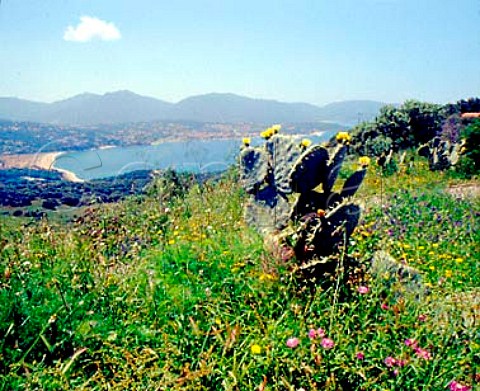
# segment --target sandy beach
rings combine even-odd
[[[85,181],[76,176],[73,172],[55,167],[55,163],[58,157],[64,154],[64,152],[52,152],[48,153],[27,154],[11,155],[0,155],[0,169],[23,168],[42,170],[54,170],[62,174],[63,179],[73,182],[83,182]]]

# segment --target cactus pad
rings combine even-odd
[[[324,147],[318,146],[314,146],[301,155],[297,162],[296,162],[290,175],[290,185],[295,192],[304,193],[309,191],[317,187],[325,180],[325,175],[327,170],[328,152]]]

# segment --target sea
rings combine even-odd
[[[237,162],[241,144],[241,140],[236,139],[195,140],[165,142],[155,145],[107,148],[75,152],[69,152],[58,156],[53,167],[72,172],[80,179],[87,180],[116,176],[137,170],[172,169],[179,172],[202,173],[208,173],[224,171]],[[307,136],[315,143],[326,141],[331,136],[330,131],[313,136]],[[258,145],[263,142],[260,138],[256,138],[252,140],[252,145]],[[298,135],[299,140],[303,137]]]

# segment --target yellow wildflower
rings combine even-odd
[[[458,263],[462,263],[463,261],[463,259],[461,258],[457,258],[455,261]]]
[[[175,240],[171,239],[170,239],[168,243],[170,245],[171,245],[175,244]]]
[[[363,156],[359,158],[358,163],[360,166],[365,167],[369,166],[371,161],[371,159],[367,156]]]
[[[260,354],[262,350],[261,346],[260,346],[257,344],[253,344],[251,347],[251,353],[254,354]]]
[[[435,268],[433,265],[428,268],[432,271],[436,270],[435,269]]]
[[[350,141],[351,139],[351,137],[348,132],[339,132],[336,136],[336,138],[337,142],[341,143],[345,143]]]
[[[449,278],[452,277],[452,271],[450,270],[446,270],[445,273],[445,277]]]
[[[311,140],[307,139],[303,139],[300,144],[302,147],[307,148],[312,144]]]
[[[267,273],[262,273],[259,277],[260,281],[268,280],[272,281],[276,280],[276,277],[271,274]]]

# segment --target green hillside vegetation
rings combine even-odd
[[[376,164],[371,165],[356,197],[364,208],[360,223],[343,255],[356,259],[359,266],[344,285],[340,269],[323,288],[314,289],[298,280],[294,261],[280,261],[265,250],[262,238],[244,223],[243,208],[247,196],[240,186],[237,170],[228,171],[221,179],[179,188],[164,180],[151,185],[147,195],[82,210],[82,216],[66,223],[53,214],[39,222],[4,217],[0,222],[0,389],[191,390],[436,390],[475,387],[480,383],[479,286],[480,240],[478,182],[453,179],[448,172],[430,172],[425,159],[418,159],[411,166],[399,164],[399,172],[387,178]],[[377,250],[387,251],[399,261],[418,270],[427,289],[425,294],[396,290],[389,275],[373,276],[369,271],[370,259]],[[355,168],[351,160],[340,174],[341,179]]]
[[[352,129],[352,148],[355,152],[365,155],[373,155],[378,156],[391,149],[396,152],[410,148],[417,147],[427,142],[437,135],[452,142],[458,141],[460,134],[460,130],[471,123],[473,119],[464,119],[460,118],[463,113],[480,112],[480,98],[469,98],[453,104],[442,105],[412,100],[408,100],[399,106],[387,105],[381,108],[379,114],[373,121],[363,122]]]

